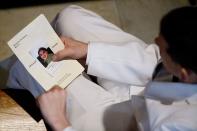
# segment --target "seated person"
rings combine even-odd
[[[9,87],[16,88],[22,87],[28,89],[37,99],[44,117],[48,123],[52,126],[54,130],[62,130],[70,125],[68,119],[74,128],[81,131],[89,130],[100,131],[109,129],[115,131],[111,128],[118,127],[116,130],[121,130],[132,129],[130,125],[132,121],[121,121],[125,118],[120,118],[119,124],[114,124],[107,128],[104,122],[105,112],[111,105],[131,99],[132,95],[137,95],[141,94],[149,97],[151,96],[158,100],[169,100],[171,102],[185,99],[196,93],[197,91],[188,93],[187,89],[196,88],[197,76],[196,62],[191,58],[196,58],[196,54],[194,53],[197,48],[195,44],[197,40],[195,36],[196,32],[196,7],[185,7],[174,10],[164,16],[161,22],[160,34],[155,40],[157,44],[147,45],[142,41],[135,37],[122,31],[122,30],[110,23],[105,21],[101,17],[94,13],[77,6],[70,6],[61,12],[52,23],[53,27],[59,35],[64,36],[62,40],[65,45],[65,49],[57,53],[53,59],[56,61],[69,58],[76,59],[87,57],[86,62],[88,69],[87,73],[98,77],[97,81],[102,88],[85,79],[81,76],[74,80],[66,90],[68,96],[66,110],[64,105],[66,97],[64,91],[56,87],[42,96],[37,97],[42,93],[40,85],[29,76],[28,82],[24,80],[24,76],[29,74],[22,70],[22,65],[18,62],[12,67],[8,84]],[[165,67],[168,71],[178,78],[182,83],[155,83],[147,84],[152,78],[163,77],[163,73],[160,64],[155,68],[160,59],[159,50]],[[150,119],[150,130],[158,130],[164,128],[157,125],[160,121],[155,123]],[[196,123],[195,117],[187,117],[187,113],[185,116],[190,123]],[[81,106],[84,110],[79,110],[74,113],[72,111],[76,105]],[[128,110],[121,109],[117,112],[130,116]],[[155,106],[155,115],[159,110],[159,106]],[[22,76],[15,78],[14,76],[20,72]],[[181,87],[188,87],[184,90],[177,90]],[[139,107],[131,101],[133,107]],[[117,123],[115,119],[111,119],[112,123]],[[86,121],[91,121],[91,124],[87,124]],[[177,109],[177,107],[172,105],[173,109]],[[19,86],[13,85],[17,82]],[[169,112],[174,111],[169,108]],[[144,92],[145,85],[147,87]],[[65,109],[67,112],[65,116]],[[190,103],[191,101],[186,101]],[[166,114],[164,109],[164,114]],[[175,119],[175,121],[180,119]],[[192,108],[196,109],[197,107]]]

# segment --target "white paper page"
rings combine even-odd
[[[46,90],[49,90],[52,86],[57,85],[58,85],[63,88],[64,88],[84,70],[84,68],[75,60],[64,60],[59,62],[55,62],[51,61],[51,58],[53,54],[60,50],[64,48],[64,46],[62,42],[53,29],[46,18],[43,14],[41,14],[27,26],[10,40],[8,44],[12,50],[23,64],[27,70],[40,85]]]

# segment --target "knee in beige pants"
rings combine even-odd
[[[60,37],[61,36],[71,37],[72,38],[86,43],[91,42],[111,42],[118,42],[122,43],[126,41],[128,41],[134,38],[133,36],[127,33],[122,31],[120,28],[113,24],[107,21],[97,14],[91,11],[75,5],[71,5],[66,8],[59,13],[56,17],[52,23],[53,27]]]

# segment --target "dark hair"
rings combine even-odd
[[[39,53],[41,50],[46,51],[48,51],[46,48],[42,47],[40,49],[39,47],[38,54],[39,56]]]
[[[184,67],[193,71],[197,74],[197,7],[193,7],[192,6],[188,7],[184,7],[173,10],[164,16],[161,21],[160,26],[160,33],[164,38],[166,41],[168,45],[167,52],[172,59],[174,61]]]

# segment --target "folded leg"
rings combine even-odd
[[[115,42],[119,43],[121,42],[123,43],[128,41],[132,39],[137,39],[137,38],[121,30],[120,28],[113,24],[107,21],[97,14],[91,11],[75,5],[71,5],[60,12],[53,21],[52,24],[53,27],[60,37],[61,36],[66,36],[86,43],[88,42],[97,41],[102,42],[100,41],[107,42]]]

